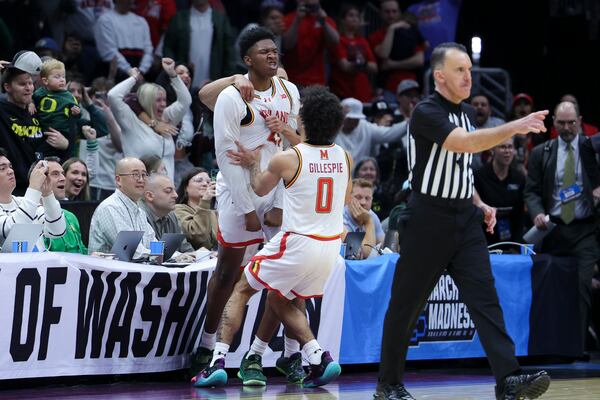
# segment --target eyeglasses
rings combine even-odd
[[[148,174],[146,172],[138,173],[140,172],[136,172],[134,173],[120,174],[117,176],[131,176],[136,180],[141,180],[139,179],[145,180],[148,178]]]
[[[565,121],[561,120],[555,120],[555,123],[560,126],[569,126],[574,127],[577,123],[579,121],[575,120],[569,120]]]

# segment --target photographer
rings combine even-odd
[[[286,15],[284,19],[286,30],[283,37],[286,70],[291,81],[300,86],[308,86],[314,84],[325,85],[325,51],[327,46],[331,50],[339,43],[340,39],[335,23],[321,7],[319,0],[298,0],[298,6],[297,10]]]

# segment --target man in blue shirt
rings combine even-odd
[[[383,241],[385,236],[379,218],[371,209],[373,197],[373,186],[371,182],[361,178],[353,179],[353,185],[351,194],[352,198],[350,202],[344,209],[344,226],[347,232],[365,232],[365,236],[362,242],[362,258],[367,258],[376,245],[380,245]]]

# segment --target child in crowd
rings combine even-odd
[[[64,64],[60,61],[53,59],[49,59],[42,64],[40,75],[40,80],[41,86],[35,90],[33,95],[34,107],[33,111],[36,111],[45,134],[56,134],[57,131],[64,136],[69,142],[67,148],[52,148],[45,152],[44,156],[56,155],[64,159],[68,158],[73,147],[77,129],[76,119],[80,117],[81,111],[75,97],[66,89],[65,68]]]

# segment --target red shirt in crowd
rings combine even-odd
[[[365,68],[367,62],[376,62],[375,57],[366,39],[361,36],[351,38],[340,34],[340,41],[332,55],[331,91],[341,98],[353,97],[363,102],[370,102],[372,98],[372,86]],[[361,63],[363,68],[354,72],[345,72],[339,67],[338,62],[342,59],[346,59],[352,63]]]
[[[380,67],[379,74],[384,76],[384,87],[389,91],[395,93],[398,85],[402,80],[408,79],[417,80],[417,73],[413,70],[408,70],[396,69],[384,71]],[[368,36],[368,41],[373,51],[378,45],[382,43],[386,35],[387,27],[383,27]],[[425,42],[419,44],[415,47],[413,55],[419,52],[424,52],[426,47]]]
[[[284,65],[289,77],[290,81],[298,85],[306,86],[314,84],[318,84],[325,85],[326,81],[325,72],[325,59],[326,41],[323,27],[316,17],[308,15],[301,19],[298,28],[298,35],[296,45],[293,49],[284,50]],[[286,31],[291,27],[296,16],[296,11],[286,15],[284,19]],[[326,23],[335,29],[337,29],[336,25],[333,19],[326,17]]]
[[[136,0],[135,5],[134,12],[139,15],[145,18],[149,26],[150,30],[151,40],[153,47],[157,46],[160,40],[162,33],[167,30],[171,18],[175,15],[177,10],[175,0]]]

